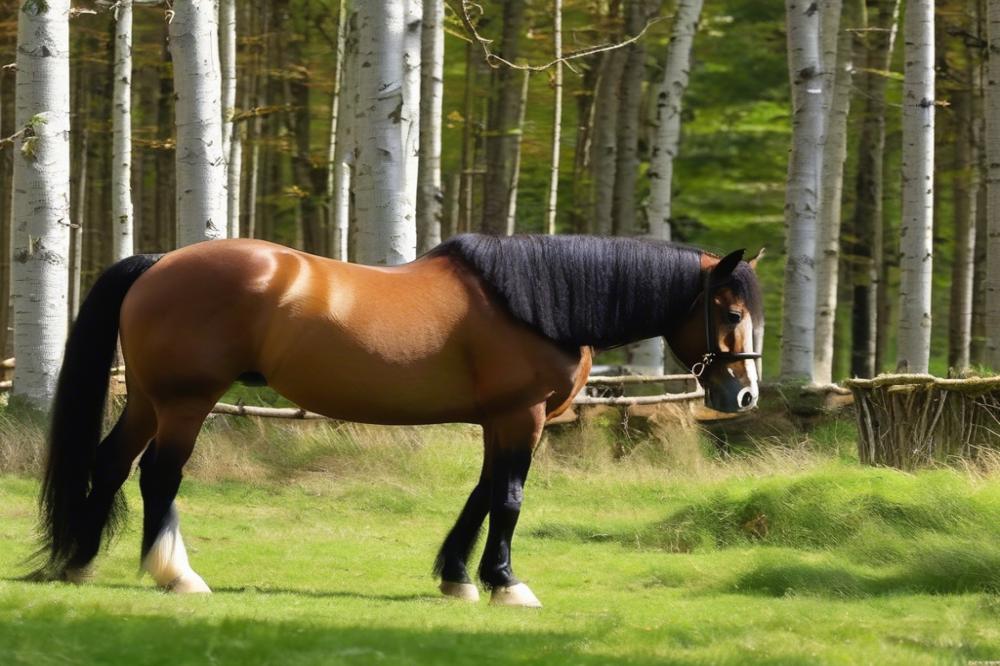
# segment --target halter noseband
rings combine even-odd
[[[699,361],[692,366],[691,371],[695,377],[700,378],[712,363],[719,361],[725,361],[730,362],[734,361],[758,359],[762,357],[762,353],[752,352],[740,352],[724,351],[719,348],[717,340],[713,334],[715,330],[712,303],[712,297],[714,290],[725,285],[728,281],[717,284],[712,284],[712,274],[710,270],[705,278],[704,297],[704,316],[706,340],[706,352]]]

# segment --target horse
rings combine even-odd
[[[67,342],[52,410],[48,455],[41,494],[41,546],[35,580],[85,581],[103,539],[111,538],[125,508],[119,492],[137,458],[143,513],[141,564],[160,588],[179,593],[211,592],[191,566],[182,540],[174,499],[203,421],[234,380],[260,380],[302,407],[335,419],[386,425],[464,422],[482,426],[485,453],[480,477],[439,551],[435,566],[443,595],[476,602],[480,594],[468,572],[468,560],[487,515],[490,523],[477,575],[495,604],[537,607],[540,600],[512,572],[511,545],[533,452],[546,422],[566,411],[587,381],[594,351],[661,335],[704,386],[706,405],[725,412],[747,411],[757,402],[764,319],[754,260],[744,261],[742,249],[722,257],[691,248],[650,240],[577,236],[490,236],[469,234],[454,237],[410,263],[393,267],[357,265],[315,256],[264,241],[241,239],[207,241],[160,255],[136,255],[112,265],[96,281],[82,305]],[[102,415],[118,341],[125,364],[126,406],[110,432],[101,441]]]

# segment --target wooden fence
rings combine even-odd
[[[854,395],[859,432],[859,456],[862,462],[910,469],[930,463],[950,461],[954,459],[975,460],[987,452],[1000,452],[1000,378],[941,379],[928,375],[897,374],[880,376],[873,379],[854,379],[844,382]]]

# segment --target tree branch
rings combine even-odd
[[[599,45],[572,52],[542,65],[517,65],[503,58],[489,49],[493,41],[479,34],[469,14],[469,7],[475,8],[481,17],[485,12],[481,6],[470,0],[459,0],[461,11],[456,11],[449,5],[449,9],[460,18],[463,25],[474,41],[482,47],[486,63],[493,68],[499,68],[502,64],[513,69],[541,72],[559,63],[565,64],[572,72],[579,74],[578,70],[568,61],[625,47],[637,41],[644,36],[650,27],[667,17],[657,17],[650,19],[638,33],[621,42]]]

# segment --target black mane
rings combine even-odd
[[[525,235],[505,237],[467,234],[450,238],[428,254],[457,257],[478,274],[494,294],[515,318],[561,345],[606,348],[667,334],[684,320],[703,286],[699,250],[653,240],[614,237]]]

